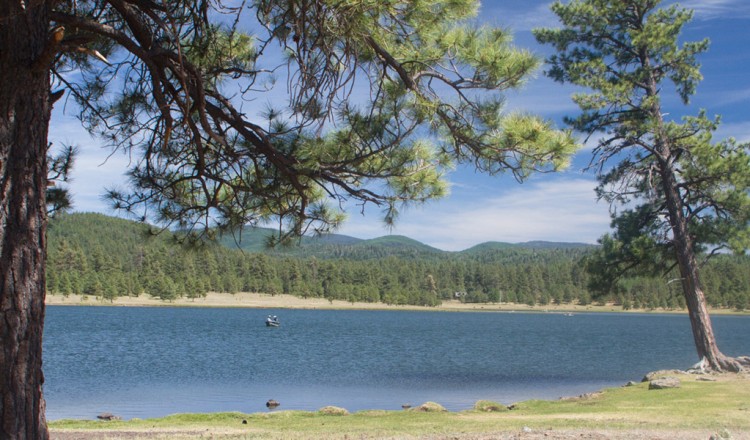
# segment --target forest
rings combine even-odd
[[[524,244],[485,243],[460,252],[441,251],[405,237],[395,236],[366,241],[340,236],[320,240],[306,239],[300,243],[279,249],[264,248],[256,234],[245,233],[237,248],[234,237],[188,245],[180,242],[179,236],[167,230],[155,235],[148,225],[100,214],[73,213],[59,215],[50,222],[48,233],[48,294],[59,295],[81,294],[106,300],[124,296],[148,295],[169,301],[179,297],[200,298],[210,291],[231,294],[239,292],[281,293],[338,300],[433,306],[450,299],[478,303],[560,304],[573,303],[582,304],[611,302],[626,309],[681,309],[685,307],[680,285],[670,273],[660,277],[633,277],[625,280],[620,292],[605,297],[593,295],[588,288],[587,257],[595,247],[582,244],[533,242]],[[711,307],[750,310],[750,256],[716,255],[705,264],[703,276],[707,299]]]

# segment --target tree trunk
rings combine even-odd
[[[739,371],[748,364],[749,358],[730,358],[720,352],[714,335],[712,325],[700,279],[699,268],[696,259],[693,240],[690,234],[683,200],[680,194],[675,163],[675,157],[670,139],[666,132],[662,111],[657,98],[649,111],[656,124],[655,136],[658,167],[665,204],[672,234],[672,241],[679,270],[682,288],[688,310],[695,345],[702,367],[714,371]],[[649,78],[647,94],[655,98],[659,96],[658,80],[652,74]],[[650,59],[644,54],[642,58],[644,67],[650,70]]]
[[[706,363],[706,368],[719,371],[730,370],[737,371],[736,367],[731,365],[726,356],[720,352],[714,335],[711,320],[708,311],[704,293],[701,287],[697,264],[691,243],[685,243],[684,239],[675,238],[674,242],[680,273],[684,296],[686,300],[694,341],[699,359]]]
[[[671,159],[668,153],[668,147],[664,146],[663,157],[668,159],[660,161],[662,184],[671,227],[673,244],[680,273],[683,293],[686,300],[689,316],[698,357],[703,363],[702,367],[715,371],[730,371],[737,372],[742,369],[745,359],[737,359],[726,356],[720,352],[714,335],[711,320],[707,308],[704,292],[702,291],[699,270],[695,255],[694,246],[688,230],[687,220],[684,214],[682,200],[678,192],[678,187],[675,173],[670,165]]]
[[[42,1],[1,0],[0,5],[0,373],[0,439],[24,439],[43,440],[48,438],[45,416],[45,405],[42,393],[42,339],[44,315],[45,279],[46,213],[45,198],[47,179],[47,134],[50,116],[49,89],[49,68],[34,63],[44,51],[48,33],[48,4]]]

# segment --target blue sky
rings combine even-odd
[[[356,207],[348,211],[349,219],[338,232],[361,238],[372,238],[389,234],[405,235],[443,250],[461,250],[486,241],[522,242],[536,240],[595,243],[597,238],[609,230],[609,205],[597,201],[593,190],[596,184],[593,173],[583,171],[590,158],[590,149],[585,147],[575,157],[570,168],[560,173],[537,175],[520,185],[510,176],[489,177],[461,168],[450,174],[451,194],[444,199],[405,209],[394,229],[388,229],[382,223],[377,209],[367,210],[363,216]],[[687,108],[673,100],[666,100],[670,115],[677,119],[703,108],[710,115],[721,114],[723,123],[717,136],[750,141],[750,20],[750,0],[689,0],[680,3],[695,10],[694,20],[686,28],[682,36],[686,42],[708,37],[712,42],[709,51],[700,58],[704,80]],[[49,138],[54,143],[78,144],[80,151],[70,186],[74,199],[74,210],[117,215],[101,197],[106,188],[122,184],[129,158],[119,153],[112,154],[80,128],[73,108],[65,109],[60,101],[54,111]],[[531,35],[531,29],[558,25],[547,0],[497,0],[482,2],[479,19],[485,23],[509,28],[513,31],[517,45],[543,56],[549,53],[548,48],[538,46]],[[539,71],[521,91],[508,95],[508,109],[533,112],[562,125],[562,116],[576,114],[577,109],[570,99],[571,89],[552,82]]]

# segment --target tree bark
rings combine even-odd
[[[661,177],[673,237],[672,238],[681,278],[683,292],[688,310],[694,341],[699,359],[704,363],[704,368],[715,371],[728,371],[737,372],[743,369],[744,359],[737,359],[729,357],[720,352],[715,337],[704,293],[701,286],[699,269],[695,255],[694,246],[688,230],[687,220],[684,214],[680,196],[678,192],[675,174],[669,165],[670,161],[663,161]]]
[[[689,231],[683,200],[680,194],[675,164],[676,160],[670,138],[666,133],[662,110],[658,98],[648,111],[656,124],[655,136],[658,167],[667,215],[672,235],[672,242],[679,271],[683,294],[687,306],[696,349],[703,368],[714,371],[729,371],[738,372],[747,364],[748,358],[731,358],[720,352],[715,337],[704,293],[701,286],[699,270],[695,254],[694,243]],[[647,95],[655,98],[659,96],[659,82],[651,72],[648,82]],[[642,66],[650,70],[651,62],[647,54],[641,54]]]
[[[675,255],[679,270],[683,294],[685,298],[697,353],[703,368],[714,371],[726,371],[737,372],[742,370],[747,362],[746,358],[734,358],[724,355],[718,348],[700,279],[699,267],[696,259],[693,241],[689,231],[687,219],[684,212],[684,205],[679,190],[669,138],[663,134],[663,123],[659,107],[655,113],[659,128],[657,136],[661,184],[671,230]]]
[[[0,5],[0,439],[25,439],[44,440],[48,438],[45,416],[45,404],[42,394],[42,339],[44,315],[46,230],[47,138],[51,105],[49,101],[49,67],[36,63],[44,52],[48,37],[48,1],[1,0]]]

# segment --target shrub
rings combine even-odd
[[[425,402],[423,404],[411,409],[412,411],[423,412],[447,412],[446,408],[439,404],[434,402]]]
[[[349,413],[346,409],[334,406],[327,406],[318,410],[319,414],[329,415],[342,416],[349,415]]]
[[[508,407],[498,402],[487,400],[480,400],[475,403],[474,408],[475,410],[485,412],[497,412],[508,411]]]

